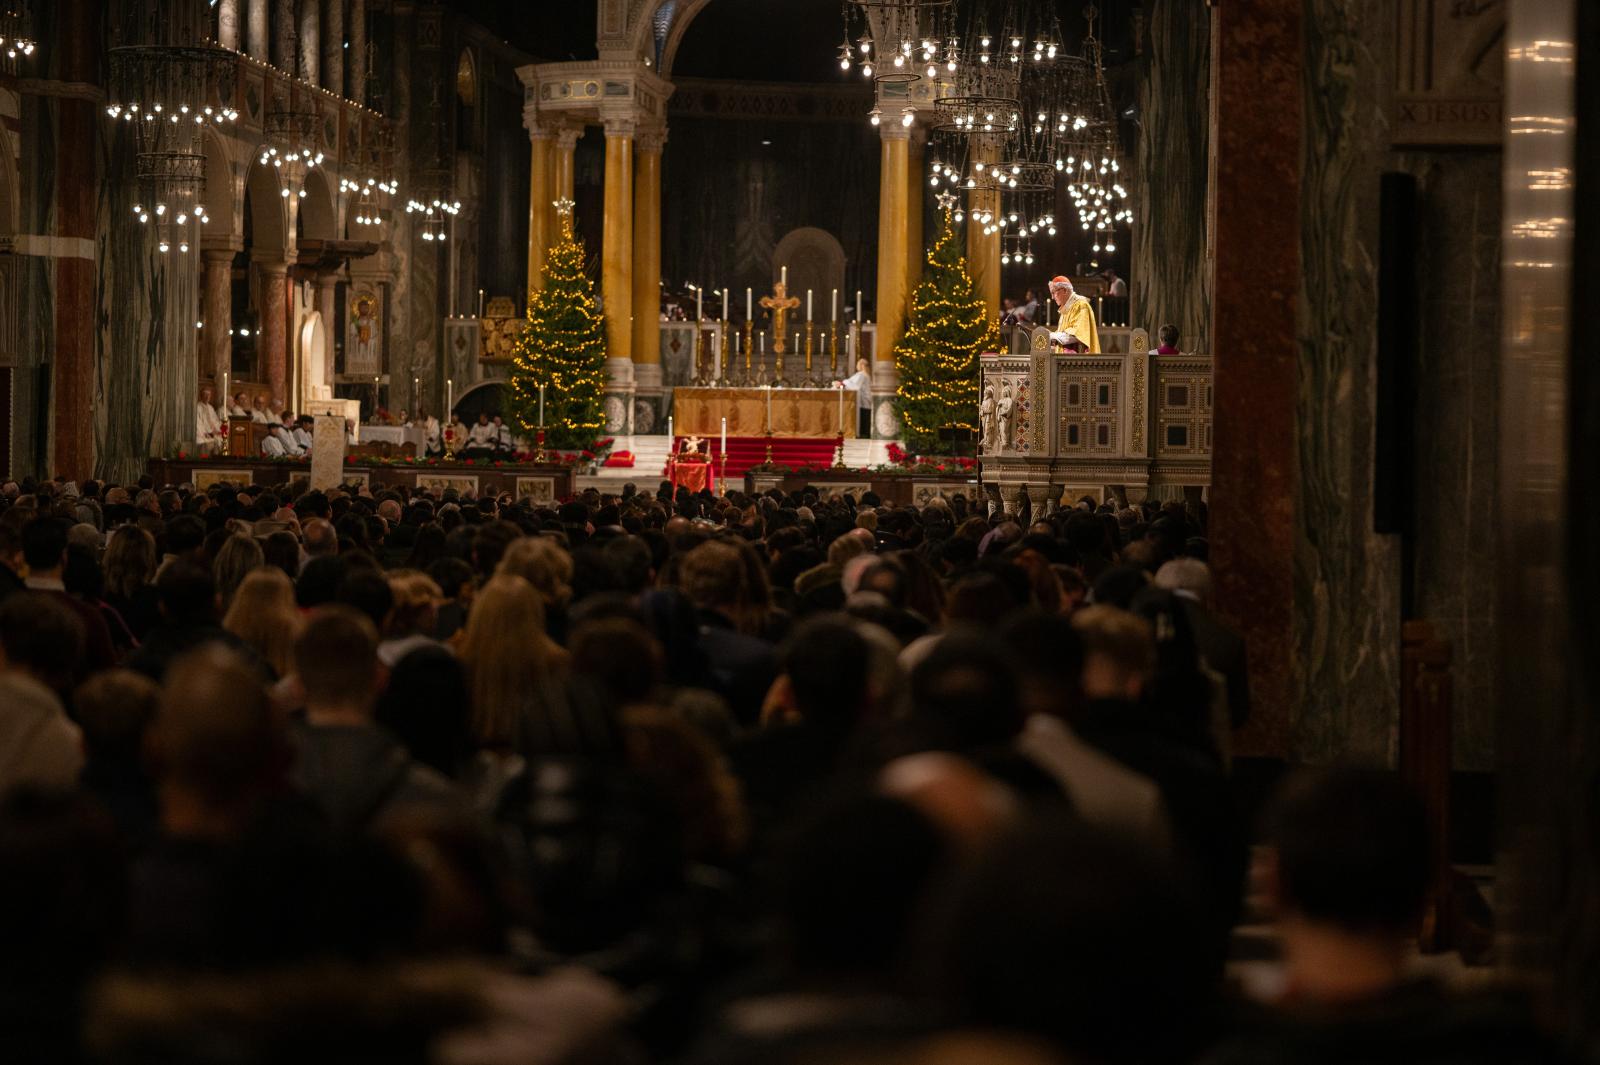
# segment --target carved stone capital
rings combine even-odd
[[[640,131],[640,122],[637,116],[631,115],[624,116],[602,116],[604,133],[607,138],[634,138]]]
[[[635,135],[635,151],[646,153],[661,153],[668,138],[668,132],[665,127],[657,126],[642,126]]]

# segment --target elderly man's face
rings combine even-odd
[[[1066,302],[1070,299],[1073,293],[1073,288],[1069,285],[1052,287],[1051,294],[1058,306],[1064,306]]]

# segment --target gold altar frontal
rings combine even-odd
[[[771,431],[775,437],[817,438],[856,437],[857,420],[857,396],[854,390],[823,388],[675,388],[674,393],[674,428],[678,436],[697,435],[714,440],[722,430],[722,419],[726,416],[729,436],[748,437],[765,435],[769,427],[767,415],[770,395]]]

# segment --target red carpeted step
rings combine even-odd
[[[791,467],[831,465],[841,441],[839,437],[825,438],[806,438],[774,437],[770,440],[772,463]],[[726,477],[734,482],[752,467],[760,465],[766,461],[768,438],[762,437],[728,437],[727,442]],[[722,474],[722,453],[720,439],[713,438],[705,442],[706,448],[717,468],[718,475]],[[676,453],[684,437],[674,437],[671,453]]]

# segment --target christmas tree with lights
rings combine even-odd
[[[896,405],[908,447],[915,453],[936,453],[951,446],[939,438],[940,429],[969,429],[975,439],[979,430],[980,352],[996,349],[999,339],[997,326],[968,272],[952,219],[953,199],[941,199],[943,225],[937,241],[927,257],[927,268],[915,293],[907,317],[907,330],[893,351],[899,377]]]
[[[605,340],[603,315],[597,311],[592,282],[584,271],[584,250],[573,234],[571,200],[556,201],[559,232],[547,255],[544,288],[530,293],[527,325],[514,347],[509,379],[507,420],[531,440],[540,426],[541,389],[543,385],[543,420],[548,448],[587,448],[604,427]]]

